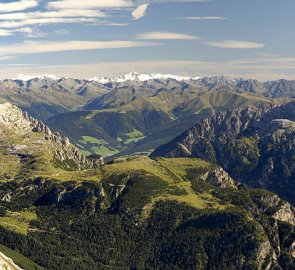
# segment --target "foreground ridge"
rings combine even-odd
[[[43,122],[33,118],[29,116],[27,112],[24,112],[15,106],[9,103],[0,104],[0,124],[4,125],[11,128],[15,130],[16,133],[24,135],[30,132],[34,132],[42,134],[46,140],[50,143],[54,152],[54,157],[62,163],[66,161],[71,160],[76,164],[78,170],[90,168],[97,168],[103,164],[103,160],[101,157],[93,159],[89,159],[84,156],[76,147],[71,144],[68,138],[62,138],[58,132],[54,133]]]

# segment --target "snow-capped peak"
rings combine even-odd
[[[98,77],[94,77],[87,80],[90,81],[97,82],[101,84],[106,84],[112,81],[111,80],[111,79],[107,77],[100,76],[96,76]]]
[[[14,80],[29,81],[33,79],[44,79],[48,78],[53,80],[57,80],[60,78],[55,75],[50,74],[38,75],[29,75],[21,74],[17,76],[17,78],[12,79]]]
[[[195,80],[200,78],[198,77],[194,77],[194,78],[182,76],[167,74],[154,73],[150,74],[143,74],[135,72],[131,72],[131,73],[118,77],[113,80],[115,82],[120,83],[128,81],[135,81],[142,82],[150,80],[164,80],[173,79],[179,81],[186,81],[194,79]]]

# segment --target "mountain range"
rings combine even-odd
[[[295,209],[276,194],[266,190],[250,188],[235,179],[213,160],[209,161],[190,157],[175,158],[138,156],[116,158],[106,164],[101,157],[84,158],[80,151],[58,133],[53,133],[43,122],[33,118],[10,103],[0,104],[0,162],[1,166],[0,197],[0,257],[9,262],[9,270],[21,268],[34,270],[57,269],[160,269],[295,269]],[[259,133],[266,129],[272,116],[280,113],[286,118],[293,115],[292,103],[285,105],[275,105],[268,103],[255,107],[238,109],[235,120],[244,119],[241,123],[229,120],[228,125],[232,127],[232,133],[228,135],[230,140],[240,131],[246,130]],[[274,137],[276,152],[288,155],[276,146],[285,145],[282,138],[288,139],[292,133],[293,125],[291,120],[276,120],[272,131],[279,127],[278,138]],[[235,150],[247,158],[247,150],[252,151],[253,143]],[[232,114],[221,112],[216,119],[224,119],[222,115]],[[255,125],[257,119],[261,120],[265,125]],[[209,119],[200,122],[200,129]],[[198,138],[196,132],[192,138]],[[211,132],[207,125],[206,131]],[[245,154],[239,150],[244,149]]]
[[[185,77],[173,75],[153,74],[141,74],[133,72],[113,79],[102,77],[82,80],[67,78],[58,78],[52,75],[28,76],[23,75],[13,80],[0,80],[0,100],[12,103],[26,111],[32,116],[43,121],[55,132],[67,137],[86,155],[101,155],[105,157],[135,154],[149,154],[159,146],[168,142],[203,119],[221,111],[265,103],[280,104],[288,102],[292,98],[294,90],[294,82],[284,80],[261,83],[255,80],[234,79],[223,76],[209,77]]]

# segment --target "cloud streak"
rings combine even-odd
[[[138,39],[147,40],[198,40],[199,38],[199,37],[192,35],[185,34],[181,33],[169,32],[151,32],[147,33],[143,33],[137,36]]]
[[[154,46],[159,44],[147,42],[129,41],[74,41],[52,42],[43,42],[27,41],[22,43],[10,45],[0,46],[0,56],[11,56],[20,55],[35,54],[44,53],[61,52],[70,51],[93,50],[109,49],[128,48]]]
[[[0,3],[0,13],[11,12],[17,11],[21,11],[37,7],[39,5],[39,1],[37,0],[23,0],[14,2],[6,3]]]
[[[128,0],[86,0],[88,1],[82,0],[62,0],[60,1],[50,1],[47,6],[48,8],[52,10],[69,9],[90,9],[109,8],[123,8],[135,6],[133,2]]]
[[[219,48],[232,49],[257,49],[265,47],[265,44],[253,42],[236,40],[224,40],[222,41],[210,41],[205,43],[209,45],[210,46]]]
[[[213,16],[196,16],[192,17],[181,17],[177,19],[182,19],[194,21],[201,20],[223,20],[227,19],[227,17]]]

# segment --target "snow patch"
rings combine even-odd
[[[12,80],[28,81],[32,80],[33,79],[49,79],[56,80],[61,79],[55,75],[50,74],[38,75],[31,75],[21,74],[19,75],[15,78]]]

